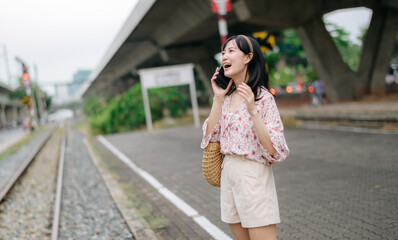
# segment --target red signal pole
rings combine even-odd
[[[30,77],[28,72],[28,68],[24,62],[20,59],[17,56],[16,58],[16,62],[17,60],[20,64],[21,62],[22,72],[22,85],[25,87],[27,96],[29,100],[28,103],[27,108],[28,126],[31,131],[34,130],[34,126],[32,122],[32,114],[33,116],[35,115],[33,106],[31,105],[34,104],[34,101],[31,101],[35,98],[31,96],[31,84]]]
[[[221,44],[222,46],[226,42],[228,34],[227,25],[225,18],[225,15],[218,15],[218,21],[219,29]]]
[[[31,90],[31,84],[30,80],[27,66],[23,63],[22,64],[22,69],[23,73],[22,78],[22,83],[24,87],[25,85],[27,95],[30,99],[28,107],[28,114],[27,112],[28,118],[28,126],[31,131],[35,129],[34,128],[32,122],[32,115],[31,117],[32,111],[32,105],[34,102],[32,101]]]
[[[212,8],[213,12],[218,14],[218,24],[221,42],[221,46],[222,45],[226,42],[228,36],[228,32],[227,23],[225,19],[225,15],[230,11],[232,10],[232,7],[231,0],[211,0]]]

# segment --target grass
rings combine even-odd
[[[4,152],[0,153],[0,162],[6,158],[7,157],[15,153],[22,147],[31,141],[38,133],[42,132],[44,128],[42,127],[40,128],[39,128],[35,131],[31,132],[20,140],[6,149]]]
[[[58,127],[54,133],[58,136],[62,136],[62,135],[65,131],[65,129],[61,127]]]
[[[169,219],[162,217],[164,216],[160,216],[158,217],[152,218],[149,223],[152,228],[157,229],[161,229],[169,227],[170,221]]]
[[[83,133],[90,139],[92,139],[95,135],[93,133],[87,120],[80,120],[79,122],[75,123],[72,127],[72,128],[77,130]]]

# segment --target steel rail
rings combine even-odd
[[[60,219],[61,201],[62,192],[64,164],[65,151],[66,141],[68,133],[68,125],[66,121],[65,126],[65,131],[63,135],[59,156],[58,171],[57,182],[56,195],[54,207],[54,211],[52,227],[52,231],[51,238],[53,240],[57,240],[58,238],[59,224]]]
[[[15,173],[13,176],[1,191],[0,194],[0,202],[2,202],[4,198],[17,181],[39,152],[48,140],[53,133],[57,127],[53,127],[53,129],[46,135],[44,139],[42,139],[40,143],[36,146],[32,152],[19,168]]]

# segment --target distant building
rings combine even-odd
[[[56,104],[60,104],[73,101],[78,101],[80,98],[82,90],[87,88],[87,81],[92,71],[90,70],[78,70],[73,76],[73,81],[69,83],[61,83],[55,84],[55,96],[54,103]]]
[[[92,71],[90,70],[78,70],[73,76],[73,82],[69,84],[68,85],[68,90],[69,96],[75,96],[76,94],[82,86],[88,79]]]
[[[54,103],[57,104],[61,104],[69,101],[70,100],[70,96],[68,93],[68,83],[58,83],[54,85],[55,93]]]

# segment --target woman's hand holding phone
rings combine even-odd
[[[212,88],[214,93],[214,96],[218,98],[223,98],[228,91],[230,87],[231,86],[233,81],[231,80],[229,80],[228,84],[225,89],[221,87],[217,83],[216,81],[217,77],[220,73],[219,71],[220,69],[221,68],[217,67],[215,72],[212,78],[211,79]],[[225,79],[225,76],[224,77]]]
[[[222,65],[219,69],[219,72],[215,80],[215,81],[221,88],[226,89],[228,85],[229,81],[230,83],[231,78],[225,76],[224,71],[224,69]]]

